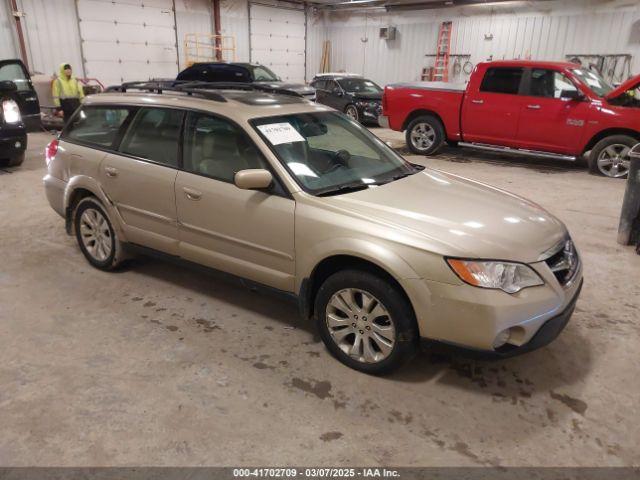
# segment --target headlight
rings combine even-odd
[[[2,103],[4,119],[6,123],[17,123],[21,122],[21,117],[20,113],[19,108],[16,102],[12,100],[4,100]]]
[[[528,266],[519,263],[455,259],[447,259],[448,264],[461,280],[473,286],[494,289],[500,289],[507,293],[515,293],[525,288],[545,284],[536,272]]]

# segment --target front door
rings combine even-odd
[[[519,95],[524,72],[524,68],[514,67],[489,67],[478,89],[468,91],[463,101],[462,122],[461,121],[464,141],[486,144],[515,147],[519,121],[521,97]]]
[[[175,191],[174,187],[179,165],[179,145],[180,133],[184,112],[176,109],[160,108],[141,108],[137,113],[121,143],[118,152],[107,154],[100,166],[101,183],[107,195],[115,205],[124,223],[123,227],[129,241],[135,243],[171,254],[176,256],[178,237]]]
[[[583,138],[590,108],[590,102],[583,97],[579,99],[572,99],[568,97],[579,92],[574,83],[561,72],[549,69],[534,69],[530,69],[528,84],[522,98],[520,121],[518,129],[518,142],[522,148],[566,154],[575,154],[583,143]]]
[[[179,226],[179,254],[184,258],[285,291],[294,291],[294,220],[295,202],[277,188],[266,191],[242,190],[234,185],[234,176],[237,171],[253,168],[267,168],[267,163],[255,145],[241,129],[226,119],[208,114],[192,112],[188,114],[184,139],[184,168],[176,177],[175,193]]]

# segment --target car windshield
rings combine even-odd
[[[253,66],[252,70],[254,81],[279,81],[280,79],[276,74],[266,67],[262,66]]]
[[[608,84],[598,73],[589,70],[583,69],[573,69],[574,75],[584,84],[600,97],[603,97],[613,90],[613,87]]]
[[[29,81],[22,68],[20,64],[16,63],[8,63],[0,67],[0,81],[13,81],[16,85],[18,91],[28,91],[31,89]]]
[[[338,112],[312,112],[256,119],[251,122],[253,126],[295,178],[305,191],[315,195],[325,196],[376,187],[420,171],[422,167],[412,165],[397,154],[393,150],[363,127]]]
[[[372,81],[360,78],[346,78],[338,80],[338,82],[345,91],[351,93],[379,93],[383,90],[376,84]]]

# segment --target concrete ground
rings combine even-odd
[[[422,354],[396,375],[378,379],[352,371],[331,358],[310,326],[300,322],[294,305],[263,294],[257,294],[218,276],[155,260],[139,259],[119,273],[104,273],[89,266],[44,197],[41,181],[44,171],[43,148],[52,136],[41,132],[30,136],[29,158],[21,168],[0,170],[0,465],[81,466],[130,465],[324,465],[347,466],[542,465],[549,466],[640,465],[640,381],[640,256],[614,242],[625,182],[588,175],[583,168],[551,162],[537,162],[450,149],[433,158],[410,157],[414,161],[502,187],[535,200],[566,222],[583,254],[586,282],[574,317],[560,337],[547,348],[514,359],[485,363],[441,354]],[[402,146],[400,135],[378,129],[376,133]]]

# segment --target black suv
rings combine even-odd
[[[9,60],[0,60],[0,81],[10,81],[14,83],[16,88],[14,99],[18,104],[22,119],[29,131],[39,131],[41,127],[40,107],[37,94],[34,88],[28,71],[23,62],[18,59],[11,59]]]
[[[383,89],[372,81],[357,75],[336,73],[338,74],[318,74],[310,85],[316,89],[316,102],[332,107],[343,112],[353,119],[363,123],[378,123],[378,117],[382,112],[382,97]]]
[[[16,166],[21,164],[24,160],[27,143],[27,135],[25,126],[22,120],[18,103],[18,88],[13,81],[0,81],[0,161],[3,165]]]
[[[181,81],[191,81],[214,82],[226,83],[230,82],[249,83],[257,83],[262,86],[279,90],[288,90],[300,95],[309,100],[313,100],[315,93],[315,89],[303,84],[283,82],[277,75],[268,68],[259,64],[243,63],[211,62],[206,63],[196,63],[182,71],[178,75],[176,80]]]

